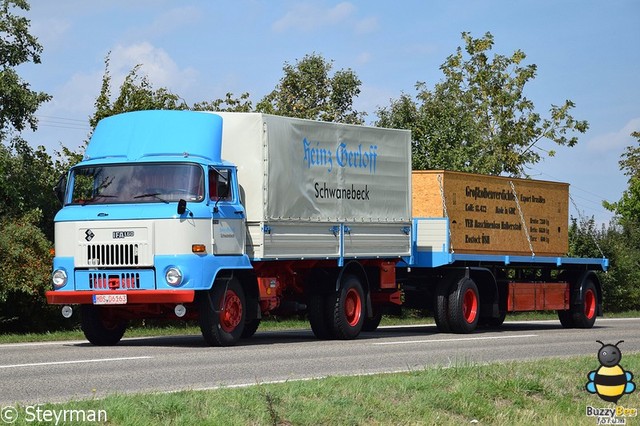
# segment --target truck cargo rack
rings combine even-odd
[[[412,255],[403,259],[403,263],[409,267],[416,267],[433,268],[466,262],[475,264],[492,265],[517,266],[524,267],[529,266],[554,265],[558,268],[567,267],[571,268],[582,267],[587,269],[607,271],[610,261],[606,258],[580,258],[560,256],[544,256],[509,254],[495,254],[459,253],[452,250],[448,218],[414,218],[412,229]]]

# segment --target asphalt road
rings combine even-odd
[[[640,352],[640,319],[598,319],[594,328],[589,330],[564,330],[557,321],[546,321],[507,323],[497,331],[481,330],[469,335],[438,333],[434,325],[384,328],[372,333],[364,333],[354,341],[317,341],[310,331],[260,332],[237,347],[217,348],[206,347],[201,336],[186,336],[124,339],[115,347],[95,347],[83,341],[0,345],[0,407],[19,403],[24,405],[99,397],[115,393],[158,391],[162,392],[189,389],[208,389],[226,386],[243,386],[261,383],[339,375],[353,375],[413,370],[435,365],[496,362],[582,355],[593,355],[595,365],[600,346],[596,340],[615,344],[622,339],[623,366],[625,352]]]

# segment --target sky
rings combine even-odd
[[[537,64],[537,76],[525,86],[525,94],[544,118],[552,105],[562,105],[567,98],[575,102],[574,118],[588,121],[591,127],[574,148],[559,147],[547,140],[538,145],[545,150],[554,149],[557,155],[532,166],[529,171],[532,178],[570,183],[571,217],[595,218],[598,223],[608,223],[613,215],[601,206],[602,200],[618,201],[628,184],[617,163],[626,146],[638,146],[629,133],[640,129],[640,1],[634,0],[484,0],[405,0],[399,1],[259,0],[111,0],[102,2],[81,0],[29,0],[31,10],[23,13],[31,22],[31,32],[44,48],[40,64],[24,64],[17,71],[34,89],[54,96],[38,110],[39,126],[37,132],[25,132],[22,136],[34,146],[43,145],[52,153],[63,145],[72,149],[82,145],[89,131],[88,119],[93,113],[105,67],[105,58],[110,51],[110,69],[116,93],[125,75],[138,63],[155,89],[165,87],[191,104],[248,92],[254,105],[279,84],[284,63],[292,64],[313,52],[333,61],[333,70],[352,69],[362,82],[360,95],[355,102],[355,109],[367,113],[367,125],[376,121],[376,109],[387,106],[404,92],[413,96],[418,80],[431,88],[444,78],[439,66],[463,44],[461,32],[469,32],[477,39],[489,31],[494,37],[493,54],[509,55],[519,48],[528,56],[523,64]]]

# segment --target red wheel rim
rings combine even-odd
[[[107,330],[108,330],[112,331],[118,328],[121,324],[122,323],[116,319],[113,315],[105,311],[101,311],[101,322],[103,327]]]
[[[586,318],[591,319],[594,317],[596,310],[596,298],[595,294],[592,289],[588,289],[584,296],[584,311]]]
[[[220,323],[222,330],[229,333],[233,332],[240,323],[242,318],[243,309],[241,301],[237,294],[232,290],[227,290],[224,300],[222,302],[221,311],[219,315]]]
[[[361,298],[358,292],[354,289],[349,289],[346,296],[345,300],[344,309],[345,316],[348,324],[352,327],[356,326],[360,320],[362,312],[362,303]]]
[[[471,325],[475,320],[477,316],[478,312],[478,299],[475,293],[472,289],[467,289],[464,294],[462,307],[464,320]]]

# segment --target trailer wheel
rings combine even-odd
[[[127,322],[123,320],[119,320],[115,318],[109,318],[105,309],[94,305],[81,305],[80,309],[81,317],[81,327],[84,334],[88,341],[93,344],[99,346],[112,346],[118,343],[125,333],[127,326]]]
[[[199,321],[202,334],[206,342],[211,346],[228,346],[236,344],[242,335],[245,327],[246,306],[244,292],[237,279],[232,279],[216,281],[211,289],[201,295],[199,302]]]
[[[574,305],[572,304],[569,310],[558,311],[558,316],[562,326],[565,328],[592,328],[595,322],[597,314],[598,296],[595,285],[590,279],[584,282],[583,291],[583,298],[582,303]]]
[[[595,285],[590,279],[584,282],[583,291],[583,297],[581,303],[572,307],[572,318],[574,327],[579,328],[592,328],[595,322],[597,313],[598,297]]]
[[[434,300],[434,317],[438,331],[446,333],[451,331],[449,320],[448,303],[449,291],[451,284],[449,278],[444,278],[438,282]]]
[[[459,333],[470,333],[476,329],[480,315],[480,302],[478,289],[474,281],[470,278],[464,277],[457,282],[451,290],[448,300],[449,324],[452,332]]]
[[[564,329],[565,328],[574,328],[573,318],[572,313],[570,310],[559,310],[557,311],[560,322]]]
[[[337,293],[328,297],[326,301],[327,316],[331,319],[331,327],[335,338],[343,340],[353,339],[357,337],[361,331],[366,316],[365,312],[364,293],[359,279],[354,275],[344,275],[341,287]]]

